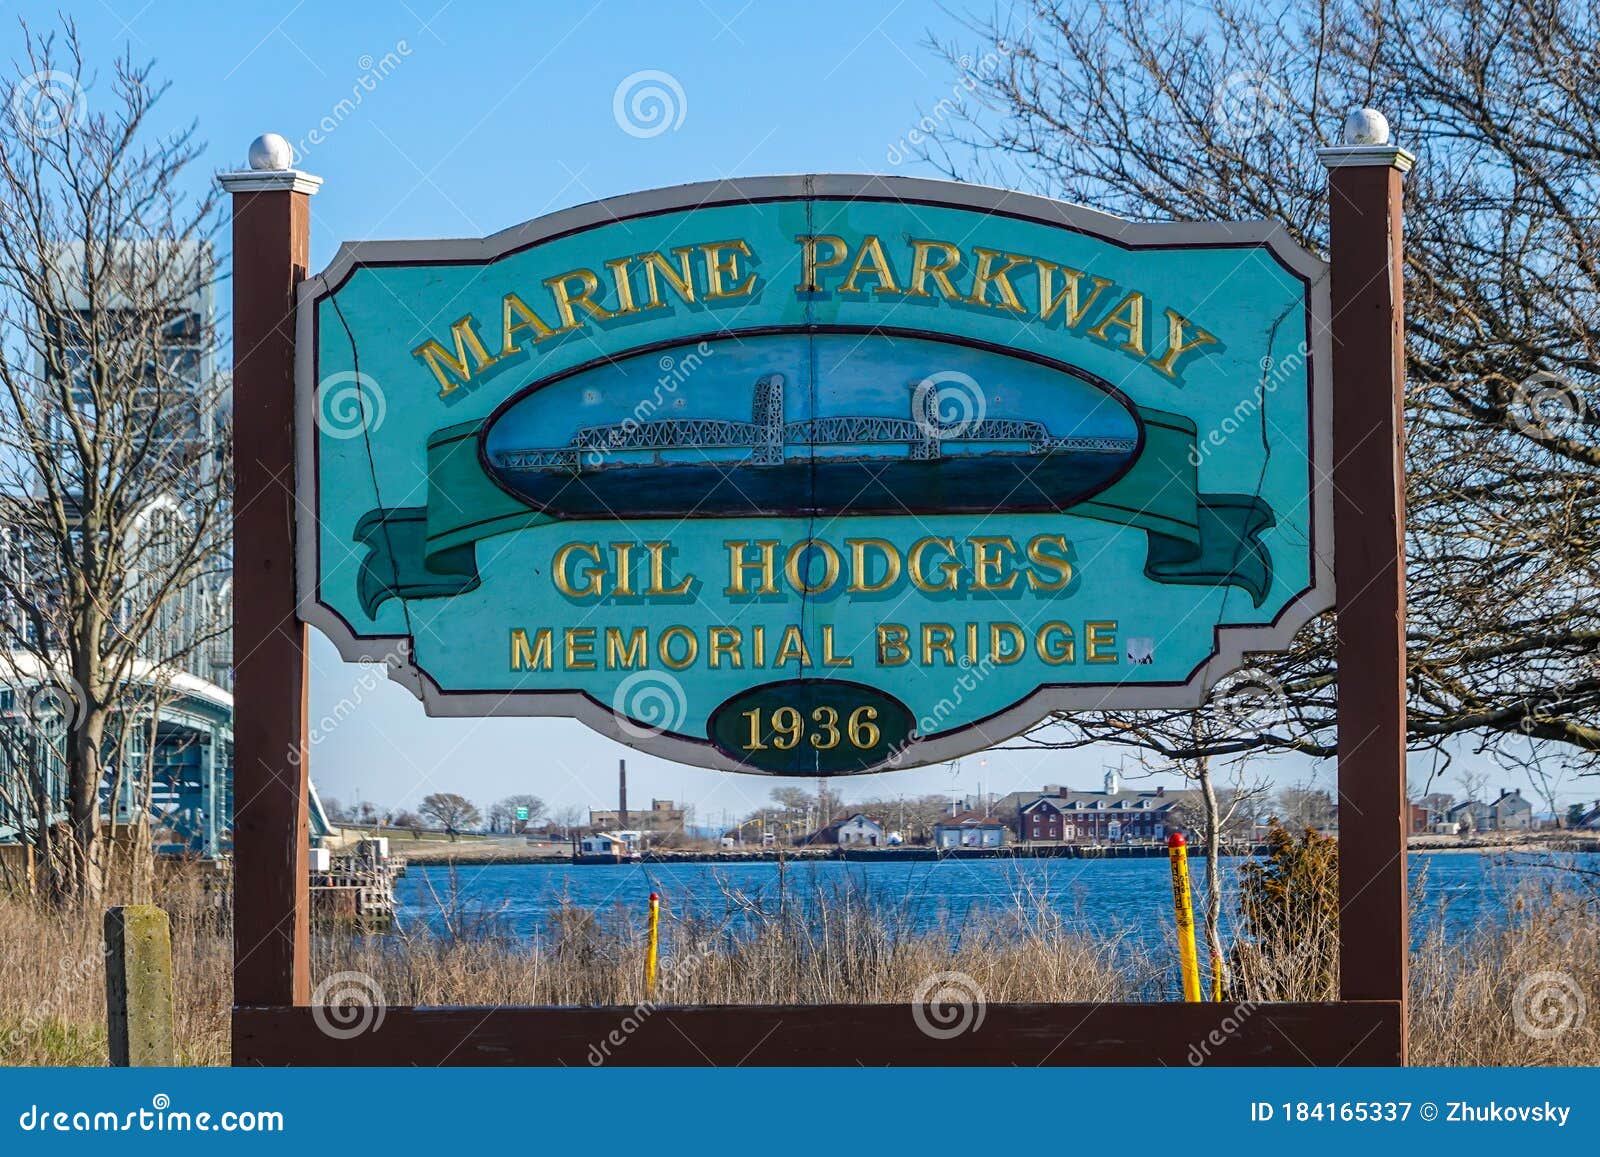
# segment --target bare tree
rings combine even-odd
[[[1600,363],[1600,8],[1566,0],[1468,0],[1441,6],[1414,0],[1218,0],[1197,7],[1142,0],[1035,3],[971,28],[994,52],[936,45],[954,67],[979,56],[1000,64],[970,78],[975,95],[941,126],[929,155],[949,172],[1087,202],[1134,218],[1276,219],[1312,251],[1327,251],[1326,176],[1314,149],[1333,142],[1349,109],[1373,105],[1390,115],[1398,141],[1422,154],[1407,182],[1410,743],[1422,748],[1468,734],[1516,759],[1545,748],[1594,774],[1600,745],[1600,495],[1600,410],[1594,403]],[[1332,756],[1336,683],[1331,622],[1310,624],[1268,671],[1282,692],[1275,717],[1259,728],[1207,737],[1204,754],[1270,749]],[[1198,757],[1185,711],[1140,717],[1080,714],[1034,733],[1033,742],[1053,747],[1107,741],[1155,747],[1172,758]]]
[[[1239,726],[1229,704],[1213,704],[1210,709],[1190,712],[1191,746],[1198,754],[1191,759],[1171,761],[1148,755],[1141,756],[1142,765],[1153,771],[1179,774],[1195,785],[1193,800],[1180,800],[1173,809],[1172,826],[1186,827],[1201,832],[1205,883],[1202,922],[1211,968],[1214,993],[1228,988],[1227,957],[1221,928],[1223,904],[1221,860],[1226,844],[1248,844],[1253,838],[1258,806],[1271,789],[1267,778],[1250,774],[1247,756],[1235,756],[1222,766],[1228,778],[1224,786],[1218,786],[1216,760],[1207,752],[1213,741]]]
[[[462,832],[478,825],[482,818],[478,808],[466,798],[456,793],[434,793],[424,797],[417,809],[421,815],[438,823],[452,839]]]
[[[32,825],[24,836],[35,845],[46,886],[57,898],[94,897],[104,885],[108,863],[101,794],[110,784],[112,810],[124,777],[141,770],[133,740],[151,726],[180,671],[197,665],[226,632],[226,497],[229,491],[225,383],[201,376],[214,340],[210,318],[194,301],[213,278],[209,242],[216,223],[214,193],[186,194],[199,148],[190,127],[156,138],[146,123],[163,90],[146,67],[118,58],[107,76],[91,76],[71,22],[60,33],[37,35],[24,26],[24,55],[0,91],[0,523],[6,527],[0,566],[1,677],[30,701],[34,744],[21,765],[30,785]],[[59,766],[65,807],[50,788],[51,765]]]
[[[557,807],[551,814],[551,823],[567,837],[574,840],[583,827],[587,811],[579,804],[567,804]]]
[[[529,794],[514,794],[498,801],[490,807],[489,816],[491,828],[496,831],[518,832],[535,825],[546,815],[546,805],[539,797]],[[525,810],[525,814],[518,817],[519,808]]]

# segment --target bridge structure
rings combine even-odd
[[[233,696],[229,689],[184,672],[169,679],[169,690],[139,707],[124,744],[107,768],[99,793],[102,823],[120,826],[146,822],[157,854],[221,858],[231,853],[233,820]],[[14,670],[0,679],[0,860],[6,859],[6,847],[34,844],[39,825],[60,827],[69,821],[67,773],[63,756],[70,723],[71,697],[59,693],[48,671],[24,679]],[[332,834],[333,829],[312,787],[311,826],[313,840]],[[31,657],[12,655],[11,666],[22,667]]]
[[[612,457],[686,450],[749,450],[748,465],[782,464],[790,447],[805,452],[817,447],[905,447],[911,460],[938,460],[949,444],[963,444],[1037,454],[1062,452],[1128,454],[1137,446],[1136,439],[1112,436],[1054,436],[1043,422],[1025,419],[979,417],[965,422],[941,422],[933,410],[933,398],[915,388],[909,417],[845,415],[785,421],[783,414],[784,375],[774,373],[759,380],[754,391],[752,420],[712,418],[651,418],[582,427],[565,446],[507,450],[496,453],[496,462],[502,469],[523,470],[599,468]]]

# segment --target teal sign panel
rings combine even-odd
[[[1333,601],[1326,267],[1269,224],[1139,224],[1016,193],[914,179],[817,176],[724,182],[632,195],[559,213],[481,240],[352,243],[302,289],[298,327],[298,578],[302,614],[353,659],[381,661],[437,715],[571,715],[626,743],[695,765],[779,774],[842,774],[929,763],[996,744],[1057,711],[1194,706],[1250,653],[1275,650]]]

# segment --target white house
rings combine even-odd
[[[863,813],[856,813],[847,817],[836,820],[817,831],[802,842],[809,844],[836,844],[842,847],[855,846],[882,847],[888,844],[887,834],[882,822]]]
[[[1006,825],[997,820],[968,810],[945,818],[933,827],[933,841],[935,846],[941,850],[967,847],[980,848],[999,848],[1002,844]]]

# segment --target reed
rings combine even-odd
[[[883,896],[856,878],[822,884],[803,869],[786,868],[782,886],[756,895],[725,884],[692,915],[676,911],[664,887],[663,946],[657,1001],[686,1004],[904,1002],[927,996],[936,973],[963,973],[988,1002],[1171,1000],[1177,990],[1174,964],[1123,934],[1096,929],[1057,909],[1050,880],[1017,883],[1007,904],[946,915],[932,927],[912,925],[915,896]],[[1451,940],[1431,918],[1412,955],[1412,1058],[1419,1065],[1600,1065],[1600,1000],[1600,915],[1593,896],[1557,876],[1542,884],[1524,882],[1501,896],[1500,915]],[[439,918],[383,936],[319,932],[314,941],[314,976],[357,970],[373,978],[390,1004],[634,1004],[643,999],[643,904],[597,912],[562,904],[531,941],[512,937],[497,907],[473,904],[448,875],[434,898]],[[101,914],[45,908],[26,898],[0,896],[0,1065],[97,1065],[105,1062]],[[227,1064],[231,949],[225,904],[206,876],[179,871],[163,882],[158,898],[173,919],[179,1057],[185,1065]],[[1237,937],[1231,972],[1232,994],[1248,999],[1326,999],[1331,925],[1316,918],[1296,931],[1297,949]]]

